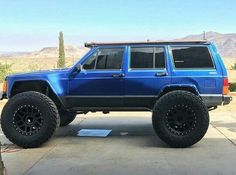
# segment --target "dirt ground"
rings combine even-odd
[[[7,101],[8,100],[4,100],[0,101],[0,111],[2,111],[3,106],[4,106]]]
[[[179,149],[171,148],[160,140],[152,129],[151,116],[151,112],[116,112],[105,115],[101,113],[90,113],[78,116],[71,124],[65,127],[59,128],[53,137],[49,141],[38,148],[32,149],[22,149],[14,145],[6,138],[0,130],[0,139],[3,145],[4,143],[2,157],[8,174],[14,175],[29,174],[50,175],[71,174],[95,175],[98,174],[108,175],[112,174],[117,175],[125,175],[129,174],[144,175],[142,174],[150,175],[157,174],[161,175],[172,174],[178,175],[189,174],[195,175],[202,174],[214,175],[219,174],[229,175],[236,174],[235,164],[236,160],[236,101],[234,100],[230,105],[217,107],[219,108],[210,112],[210,125],[207,133],[203,139],[198,143],[189,148],[183,149]],[[80,129],[92,129],[111,129],[112,133],[107,138],[85,137],[78,137],[77,134]],[[6,101],[0,101],[1,108]]]

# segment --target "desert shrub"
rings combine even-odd
[[[31,64],[28,66],[28,70],[31,71],[36,71],[41,70],[41,67],[37,64]]]
[[[230,87],[229,88],[231,92],[236,92],[236,83],[230,83]]]
[[[12,68],[12,64],[8,64],[6,63],[4,64],[0,63],[0,83],[3,82],[6,76],[12,73],[11,66]]]
[[[232,70],[236,70],[236,63],[234,63],[231,67]]]

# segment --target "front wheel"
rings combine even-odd
[[[174,91],[166,94],[161,97],[156,103],[153,111],[153,115],[152,120],[154,129],[159,137],[168,144],[173,147],[187,147],[192,145],[196,143],[202,139],[206,132],[208,128],[209,124],[209,116],[208,111],[206,107],[200,98],[194,94],[186,91]]]
[[[10,99],[8,101],[4,107],[1,116],[1,125],[3,132],[10,141],[19,146],[25,148],[29,148],[38,147],[49,139],[53,134],[59,125],[60,121],[57,108],[53,101],[45,95],[38,92],[31,91],[27,92],[20,93],[14,96]]]

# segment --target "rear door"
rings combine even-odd
[[[128,59],[127,70],[125,78],[125,105],[131,107],[142,107],[146,106],[147,107],[153,105],[153,102],[156,96],[157,97],[161,90],[165,85],[170,83],[171,79],[167,67],[166,54],[165,50],[166,50],[164,46],[131,46],[129,49],[129,55]]]

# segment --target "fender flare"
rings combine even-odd
[[[33,82],[45,82],[55,95],[63,106],[65,106],[62,99],[58,94],[55,89],[47,79],[42,78],[38,78],[36,79],[18,79],[13,81],[8,88],[8,90],[7,97],[11,97],[11,93],[13,88],[16,83],[20,83]]]
[[[163,95],[171,91],[178,90],[185,90],[193,93],[197,95],[198,96],[200,96],[200,94],[196,86],[192,84],[181,84],[183,85],[175,84],[171,84],[164,86],[161,90],[158,96],[159,99],[162,95]]]

